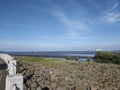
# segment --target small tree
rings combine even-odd
[[[77,61],[80,59],[77,57],[74,59]]]
[[[89,62],[91,61],[89,56],[86,61]]]
[[[72,59],[71,56],[68,56],[64,58],[67,60],[71,60]]]

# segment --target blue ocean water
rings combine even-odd
[[[65,57],[68,56],[74,57],[78,58],[79,61],[81,61],[85,62],[89,56],[93,62],[94,61],[93,57],[95,56],[95,52],[89,52],[85,51],[87,52],[72,51],[41,51],[39,52],[4,52],[7,53],[11,55],[13,55],[17,56],[15,55],[20,56],[32,56],[45,57],[59,58],[61,60],[65,60]]]

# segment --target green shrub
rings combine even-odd
[[[74,59],[77,61],[80,59],[77,57]]]
[[[97,52],[94,58],[95,58],[95,62],[102,63],[107,63],[120,64],[120,53],[116,53],[108,52],[98,51],[100,52]]]
[[[70,56],[65,57],[66,60],[71,60],[73,58]]]
[[[75,62],[70,62],[70,65],[77,65],[77,63]]]
[[[91,61],[89,57],[88,57],[86,61],[89,62]]]

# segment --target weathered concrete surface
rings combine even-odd
[[[15,89],[19,90],[23,90],[23,78],[22,74],[16,74],[12,75],[7,75],[6,80],[6,90],[17,90]]]
[[[6,80],[7,71],[6,70],[7,66],[0,58],[0,90],[5,90],[5,86]]]
[[[7,54],[0,53],[0,58],[7,64],[8,68],[9,75],[16,74],[16,60],[13,59],[15,58]]]
[[[15,58],[7,54],[0,53],[0,56],[1,62],[5,61],[4,62],[6,63],[0,63],[2,64],[0,65],[1,69],[2,71],[1,72],[1,77],[0,90],[23,90],[23,78],[22,74],[16,74],[16,60],[13,59]],[[8,75],[6,77],[6,72],[7,71],[3,70],[2,69],[5,69],[5,66],[7,66]]]

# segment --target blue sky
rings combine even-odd
[[[55,51],[60,50],[58,51],[74,50],[72,51],[78,50],[76,51],[83,50],[97,50],[95,49],[113,50],[120,49],[120,1],[118,0],[0,0],[0,50],[7,51],[29,51],[33,50],[38,51],[50,50]]]

